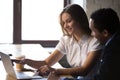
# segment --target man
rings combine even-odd
[[[100,66],[98,70],[98,73],[94,75],[94,80],[120,80],[119,78],[120,76],[118,75],[120,71],[120,64],[119,60],[120,56],[120,24],[119,19],[116,12],[113,9],[109,8],[105,8],[97,10],[91,14],[90,19],[90,28],[92,31],[92,35],[98,39],[101,43],[102,44],[104,45],[103,50],[100,61]]]

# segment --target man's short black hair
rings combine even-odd
[[[119,29],[120,25],[120,23],[119,18],[117,14],[113,9],[109,8],[103,8],[98,10],[97,10],[91,14],[90,18],[93,19],[95,28],[99,30],[100,32],[104,30],[105,29],[111,34],[113,34]]]

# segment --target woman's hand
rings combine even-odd
[[[46,76],[48,76],[50,72],[56,71],[54,70],[56,69],[49,67],[51,66],[45,65],[43,66],[42,66],[38,69],[39,75]]]

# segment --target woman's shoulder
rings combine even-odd
[[[100,44],[100,43],[95,37],[91,36],[91,39],[89,45],[91,48],[94,48],[94,50],[98,50],[102,49],[103,45]]]
[[[90,42],[98,42],[99,44],[99,41],[97,40],[98,39],[92,36],[89,37]]]
[[[65,40],[66,41],[67,40],[71,40],[73,38],[71,36],[65,35],[61,37],[61,40]]]
[[[83,42],[85,42],[89,43],[98,41],[96,38],[90,35],[85,35],[81,38]]]

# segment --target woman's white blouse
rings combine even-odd
[[[67,60],[69,64],[73,67],[77,67],[83,65],[84,62],[89,52],[94,51],[101,49],[100,43],[98,42],[96,38],[85,35],[79,40],[81,41],[77,42],[73,37],[65,36],[62,37],[56,47],[56,49],[60,51],[61,53],[66,55],[67,56]]]

